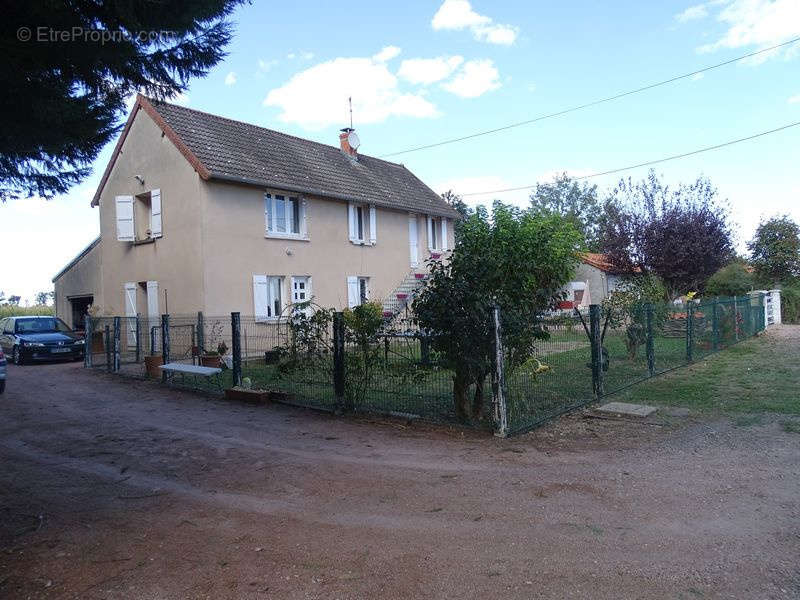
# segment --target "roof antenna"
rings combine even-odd
[[[352,101],[352,97],[347,98],[349,102],[350,120],[350,128],[352,131],[353,127],[353,120]]]

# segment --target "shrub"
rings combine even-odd
[[[754,288],[754,276],[743,263],[731,263],[720,269],[709,279],[706,285],[705,292],[705,296],[737,296],[746,294]]]
[[[800,281],[784,287],[781,293],[781,309],[782,321],[786,323],[800,323]]]

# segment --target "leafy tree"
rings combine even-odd
[[[462,419],[478,419],[482,413],[485,381],[491,371],[494,357],[492,306],[496,303],[501,309],[503,336],[509,367],[513,369],[525,363],[531,356],[535,340],[548,337],[541,323],[541,314],[561,298],[561,289],[574,273],[582,237],[571,221],[557,214],[534,214],[495,202],[492,219],[482,206],[461,223],[459,237],[451,256],[445,261],[430,261],[431,275],[428,283],[415,298],[413,308],[421,328],[430,332],[432,349],[438,353],[441,365],[453,371],[453,396],[455,412]],[[473,387],[472,401],[468,395]]]
[[[702,289],[706,281],[733,257],[732,234],[726,208],[717,201],[717,191],[709,180],[701,177],[690,185],[680,184],[673,189],[661,182],[653,170],[643,181],[635,182],[630,179],[620,181],[607,200],[601,230],[601,249],[610,255],[612,262],[627,270],[641,269],[645,273],[656,274],[664,283],[670,299],[685,292]]]
[[[54,296],[54,292],[38,292],[35,296],[36,305],[43,306],[47,305]]]
[[[629,360],[635,360],[639,347],[646,343],[646,313],[644,309],[646,304],[653,304],[654,324],[659,327],[666,317],[666,307],[664,301],[666,290],[664,285],[658,277],[651,274],[642,275],[629,277],[616,287],[603,301],[604,312],[608,315],[610,324],[615,327],[625,327],[626,336],[625,341]]]
[[[175,0],[168,2],[132,0],[124,2],[5,2],[1,35],[4,49],[0,80],[5,97],[0,112],[0,200],[36,194],[45,198],[64,192],[87,177],[92,162],[106,143],[118,133],[127,98],[137,92],[168,99],[186,91],[190,78],[203,76],[225,56],[224,48],[231,38],[232,25],[226,18],[242,0]]]
[[[441,194],[442,199],[444,200],[459,212],[463,218],[468,217],[471,212],[471,210],[463,200],[461,196],[455,193],[451,190],[448,190]]]
[[[538,214],[548,214],[553,213],[561,215],[571,221],[579,231],[583,233],[587,250],[596,251],[599,245],[599,234],[603,211],[603,205],[598,199],[596,185],[589,185],[585,182],[580,183],[569,177],[565,172],[556,176],[551,183],[537,183],[535,189],[530,196],[531,209]]]
[[[17,295],[12,295],[7,298],[7,304],[14,306],[18,306],[20,302],[21,298],[21,296]]]
[[[749,270],[747,265],[740,262],[733,262],[717,271],[708,281],[705,287],[705,293],[709,296],[737,296],[746,294],[753,289],[755,283],[753,273]]]
[[[785,215],[760,223],[753,238],[748,244],[752,263],[760,282],[770,286],[780,282],[788,283],[795,277],[800,276],[800,226]]]

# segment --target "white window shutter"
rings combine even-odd
[[[376,207],[373,205],[369,205],[369,225],[370,243],[375,246],[376,243]]]
[[[162,205],[160,189],[155,189],[151,191],[151,215],[150,224],[151,238],[158,238],[162,237]]]
[[[148,317],[151,319],[159,317],[159,297],[158,299],[159,287],[157,281],[147,281],[146,285],[147,295]]]
[[[353,308],[360,304],[360,294],[358,281],[358,277],[354,276],[348,276],[347,279],[348,303],[348,308]]]
[[[349,239],[352,241],[356,239],[356,212],[355,207],[352,203],[348,203],[348,212],[349,234]]]
[[[133,196],[118,196],[115,198],[116,204],[116,219],[117,237],[118,241],[135,241]]]
[[[299,222],[300,232],[299,232],[302,237],[306,237],[307,235],[306,217],[307,213],[307,201],[305,198],[301,198],[299,204],[300,213]]]
[[[264,198],[265,224],[265,231],[268,233],[274,229],[274,225],[272,221],[273,208],[272,201],[272,197],[270,193],[265,193]]]
[[[419,262],[418,253],[418,222],[417,215],[413,213],[409,213],[409,239],[410,265],[413,267],[417,267]]]
[[[264,275],[253,275],[254,314],[256,321],[263,321],[267,320],[269,299],[267,277]]]
[[[136,322],[135,318],[137,314],[136,305],[136,296],[137,284],[133,282],[127,282],[124,284],[125,306],[125,316],[130,318],[125,319],[127,325],[126,329],[127,333],[127,348],[136,347]]]
[[[427,214],[427,241],[429,250],[435,250],[432,243],[433,235],[433,220],[431,216]]]
[[[447,219],[443,217],[441,220],[441,236],[442,240],[441,243],[441,249],[444,251],[448,250],[448,238]]]

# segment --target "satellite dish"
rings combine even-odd
[[[348,136],[348,142],[351,148],[356,149],[360,146],[360,140],[358,136],[355,131],[351,131]]]

